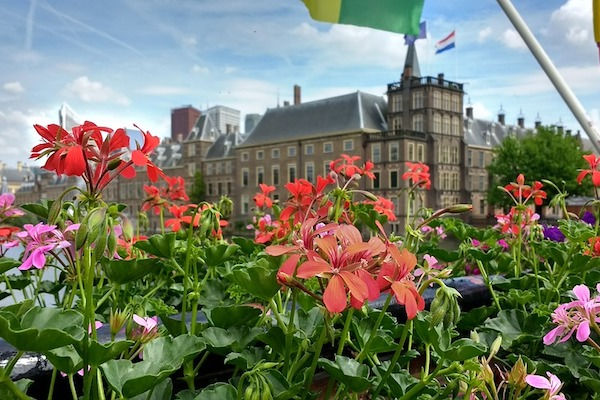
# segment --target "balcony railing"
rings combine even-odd
[[[374,133],[369,133],[367,136],[367,142],[386,140],[400,139],[404,138],[426,140],[428,135],[424,132],[407,130],[390,130]]]
[[[463,91],[463,84],[436,77],[426,76],[428,77],[412,77],[409,79],[396,82],[388,84],[388,92],[395,91],[403,89],[407,85],[409,87],[414,88],[427,85],[434,85],[459,91]]]

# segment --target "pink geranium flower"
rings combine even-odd
[[[576,299],[568,303],[559,305],[552,314],[552,320],[557,326],[545,335],[543,339],[544,344],[548,345],[552,344],[556,341],[563,342],[567,340],[576,332],[576,337],[579,342],[583,342],[587,341],[590,335],[590,321],[593,319],[597,321],[598,319],[597,315],[600,310],[600,299],[597,297],[592,298],[588,287],[584,285],[577,285],[572,289]],[[596,289],[600,292],[600,283]]]
[[[548,400],[566,400],[565,395],[559,392],[562,387],[562,383],[557,376],[549,372],[547,372],[548,379],[542,376],[530,374],[526,376],[525,381],[531,386],[535,388],[545,390],[547,391],[543,399]]]
[[[55,250],[69,247],[71,243],[65,239],[64,234],[54,225],[46,225],[43,223],[38,223],[37,225],[25,224],[24,227],[25,230],[16,234],[17,237],[21,239],[25,246],[25,250],[23,256],[23,262],[19,269],[22,270],[29,270],[32,266],[38,269],[42,269],[46,264],[46,254]],[[65,233],[79,229],[79,224],[71,224],[65,229]]]
[[[154,331],[158,324],[158,318],[157,316],[151,317],[142,317],[136,314],[133,315],[133,320],[139,325],[143,328],[143,334],[150,333]]]
[[[11,193],[5,193],[0,195],[0,221],[7,219],[11,217],[15,217],[24,215],[24,212],[13,206],[15,200],[15,196]]]

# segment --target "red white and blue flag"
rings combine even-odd
[[[455,31],[452,31],[450,34],[443,39],[436,43],[435,48],[436,46],[436,54],[438,54],[453,48],[455,47]]]

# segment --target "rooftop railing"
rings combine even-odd
[[[428,85],[433,85],[460,91],[463,91],[463,84],[461,83],[451,81],[438,77],[434,77],[428,76],[426,77],[412,77],[408,79],[388,84],[388,91],[394,91],[402,89],[407,85],[412,88],[417,87]]]

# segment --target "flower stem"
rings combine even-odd
[[[312,362],[309,368],[309,372],[306,376],[305,385],[306,390],[310,390],[314,374],[316,370],[318,360],[320,356],[322,348],[326,338],[327,329],[327,325],[328,321],[326,316],[324,316],[324,325],[318,340],[316,344],[314,357]]]
[[[379,384],[376,389],[374,393],[373,398],[377,398],[378,394],[382,390],[383,386],[391,374],[402,352],[408,333],[412,326],[412,320],[409,320],[404,326],[398,345],[394,354],[387,369],[381,379]]]
[[[485,283],[493,298],[495,304],[499,312],[500,311],[502,310],[496,292],[495,292],[491,283],[489,279],[489,277],[484,267],[482,262],[480,260],[476,260],[476,262],[481,273]]]
[[[390,292],[383,306],[377,319],[363,348],[359,353],[356,358],[357,362],[362,362],[364,358],[368,353],[369,348],[371,343],[374,338],[376,333],[390,304],[392,299],[393,294]]]

